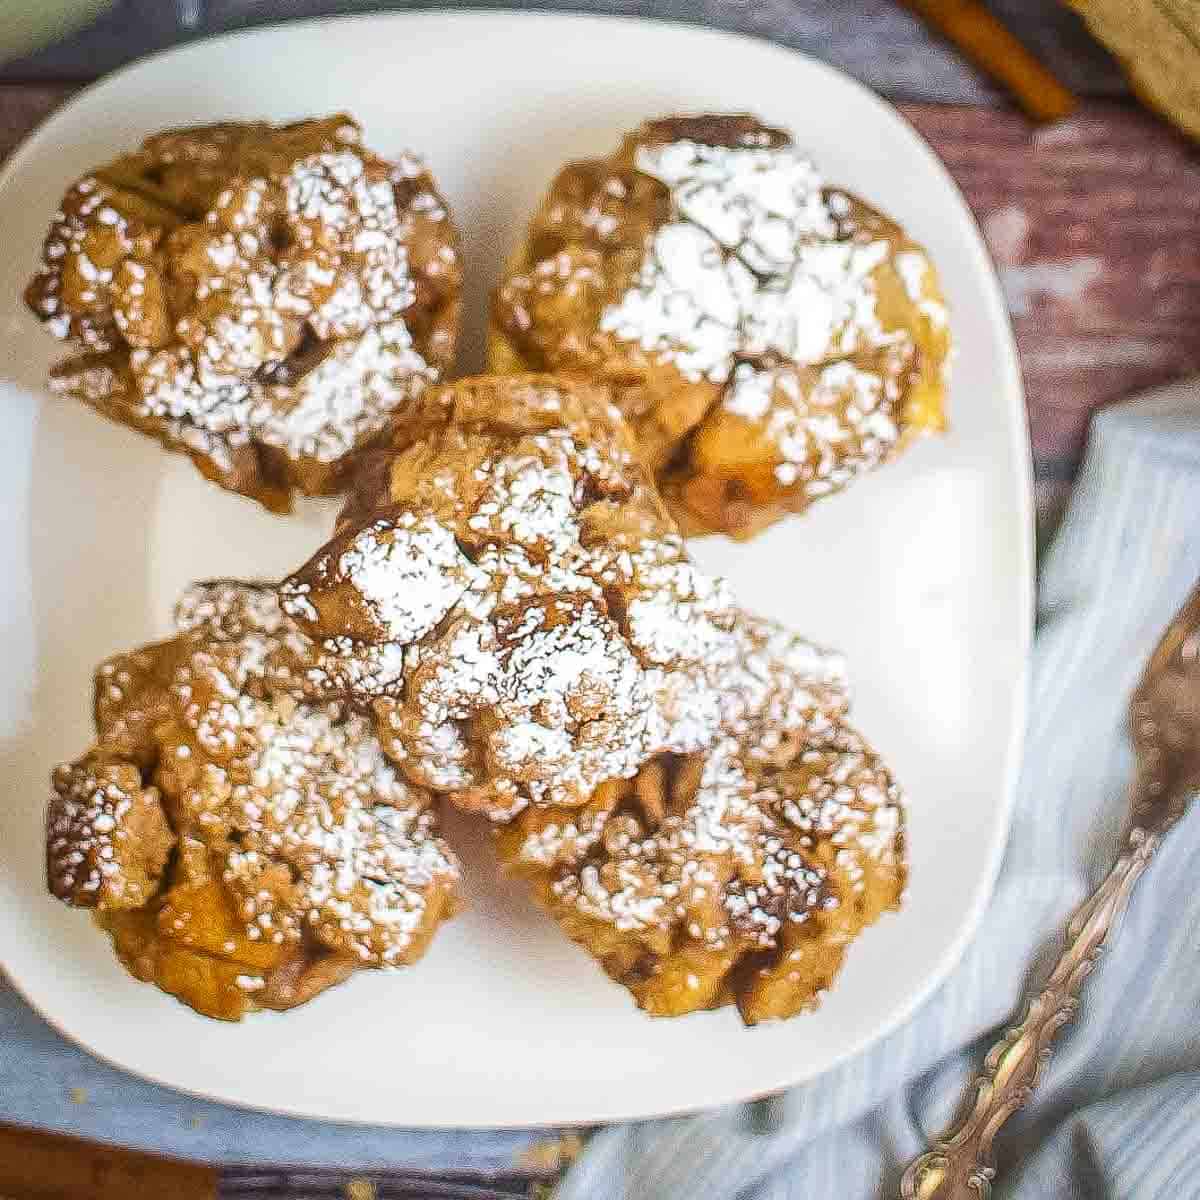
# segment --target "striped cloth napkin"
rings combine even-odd
[[[989,1040],[1020,1001],[1029,966],[1042,974],[1059,947],[1064,919],[1104,874],[1117,852],[1133,760],[1125,726],[1127,700],[1156,641],[1200,574],[1200,379],[1170,387],[1099,413],[1093,421],[1088,453],[1064,521],[1043,563],[1026,754],[1005,862],[992,901],[972,947],[942,988],[907,1025],[841,1068],[773,1100],[683,1118],[607,1128],[594,1137],[557,1192],[555,1200],[845,1200],[896,1194],[903,1169],[950,1120]],[[998,1143],[997,1197],[1200,1198],[1200,1003],[1200,814],[1193,814],[1168,839],[1133,900],[1113,951],[1102,961],[1087,989],[1078,1025],[1062,1035],[1034,1103],[1011,1121]]]

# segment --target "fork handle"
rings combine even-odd
[[[1090,897],[1075,911],[1067,926],[1065,947],[1041,992],[1029,1002],[1020,1020],[1007,1028],[990,1050],[954,1122],[926,1151],[909,1165],[901,1181],[902,1200],[987,1200],[995,1173],[991,1145],[1004,1122],[1030,1100],[1051,1054],[1051,1043],[1057,1031],[1077,1013],[1080,991],[1162,837],[1136,828],[1129,834],[1128,847]]]

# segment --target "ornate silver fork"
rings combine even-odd
[[[1200,786],[1200,588],[1198,584],[1154,651],[1130,703],[1130,728],[1137,761],[1122,852],[1102,883],[1073,915],[1067,927],[1065,947],[1042,990],[1030,1000],[1020,1020],[1009,1027],[992,1047],[954,1123],[904,1173],[901,1188],[902,1200],[987,1200],[995,1173],[991,1144],[1005,1121],[1031,1098],[1048,1058],[1055,1033],[1077,1013],[1082,986],[1108,941],[1132,891],[1167,832],[1181,819]]]

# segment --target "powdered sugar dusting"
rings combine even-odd
[[[336,118],[277,129],[258,125],[215,126],[164,134],[70,190],[46,240],[42,269],[29,288],[28,302],[57,335],[73,339],[89,353],[55,368],[53,384],[199,458],[226,485],[278,504],[279,489],[328,490],[329,469],[381,428],[437,378],[453,347],[459,257],[447,214],[415,159],[389,164],[361,147],[356,126]],[[267,466],[254,453],[259,445],[272,451]]]
[[[47,876],[52,893],[82,907],[133,908],[145,903],[154,892],[175,839],[162,812],[156,789],[143,787],[139,773],[131,765],[90,756],[75,764],[62,764],[53,773],[54,790],[47,816]]]
[[[160,887],[183,929],[195,888],[221,886],[245,940],[266,947],[320,947],[357,966],[397,966],[412,960],[451,904],[460,871],[448,848],[437,838],[429,794],[403,778],[385,755],[370,718],[314,697],[307,670],[316,657],[314,645],[281,610],[271,588],[217,581],[191,588],[179,603],[176,638],[111,660],[98,671],[98,745],[88,756],[58,770],[47,828],[53,890],[73,903],[105,908],[137,908],[153,900]],[[238,984],[246,992],[270,991],[270,971]],[[183,848],[171,879],[161,878],[169,851],[177,843]]]
[[[263,669],[271,658],[300,652],[311,662],[314,648],[280,610],[271,590],[231,584],[196,589],[180,602],[179,626],[200,640],[187,668],[173,673],[169,691],[175,722],[157,735],[165,758],[183,756],[199,774],[176,801],[185,827],[225,853],[223,879],[235,897],[250,939],[290,943],[306,933],[370,966],[401,963],[426,920],[426,894],[457,879],[457,866],[434,832],[428,797],[400,778],[385,756],[368,719],[333,706],[305,703],[308,685],[301,669],[286,675]],[[273,681],[272,690],[259,696],[248,690],[257,677]]]
[[[819,666],[806,691],[810,701],[802,722],[778,726],[774,715],[750,716],[737,732],[687,760],[652,761],[583,838],[558,829],[536,830],[515,845],[517,858],[556,918],[607,965],[638,961],[638,971],[617,975],[650,1012],[671,1015],[735,998],[747,1021],[789,1015],[813,1004],[829,980],[848,941],[883,910],[898,906],[904,882],[902,797],[884,767],[856,733],[845,725],[834,693],[820,698],[825,673]],[[738,969],[752,955],[756,970]]]
[[[892,453],[900,436],[899,421],[900,390],[893,371],[865,370],[844,359],[807,372],[788,366],[760,369],[744,363],[737,367],[723,402],[727,411],[761,426],[779,458],[773,470],[781,485],[801,488],[813,498],[847,483],[855,474],[878,465]]]
[[[426,634],[448,613],[466,588],[468,563],[459,550],[451,532],[433,519],[420,520],[406,513],[399,522],[389,525],[376,525],[362,531],[341,555],[337,569],[353,580],[357,589],[376,614],[391,640],[412,641]]]
[[[375,645],[340,636],[325,637],[322,666],[334,688],[381,698],[395,744],[389,750],[411,776],[427,786],[459,792],[476,786],[489,794],[486,808],[508,813],[531,797],[545,803],[584,798],[602,780],[634,773],[660,731],[645,671],[604,602],[603,584],[616,583],[607,560],[583,547],[576,492],[590,456],[558,436],[539,438],[538,454],[493,455],[488,483],[475,504],[456,515],[458,536],[473,544],[472,561],[465,559],[448,528],[410,510],[366,523],[347,540],[347,549],[315,559],[312,577],[290,582],[283,590],[283,606],[304,620],[314,603],[320,614],[324,587],[347,585],[375,617]],[[400,667],[390,681],[380,666],[385,653]]]
[[[492,320],[510,360],[608,378],[670,507],[688,533],[722,532],[745,538],[894,455],[912,432],[943,430],[947,366],[952,350],[945,304],[930,259],[894,221],[847,193],[829,187],[783,131],[768,128],[748,114],[707,114],[650,120],[631,133],[613,155],[564,166],[532,221],[522,258],[497,291]],[[853,366],[852,388],[826,370],[837,364]]]
[[[811,363],[890,340],[875,313],[872,272],[889,256],[888,243],[833,242],[837,226],[823,196],[822,182],[811,162],[790,148],[754,149],[718,147],[680,141],[663,146],[640,146],[635,159],[638,169],[668,185],[672,217],[649,237],[646,258],[633,288],[601,314],[600,327],[671,360],[686,377],[724,382],[732,371],[737,357],[777,352],[798,363]]]
[[[728,584],[697,569],[620,438],[616,415],[590,398],[586,407],[563,383],[558,407],[540,406],[541,417],[559,423],[529,436],[518,425],[532,419],[527,380],[494,383],[498,396],[478,426],[462,420],[436,429],[411,449],[421,476],[405,483],[404,455],[398,454],[372,504],[359,495],[354,509],[372,514],[347,528],[281,589],[283,607],[323,639],[322,667],[331,691],[374,701],[389,752],[410,777],[504,820],[533,804],[581,806],[609,780],[628,778],[658,752],[692,753],[758,720],[783,733],[804,723],[816,703],[844,703],[840,660],[739,612]],[[446,388],[445,412],[462,412],[455,388]],[[457,460],[459,474],[442,477],[442,464]],[[470,396],[473,380],[457,386]]]
[[[238,898],[247,933],[253,940],[297,941],[306,929],[325,943],[371,965],[393,965],[403,958],[426,917],[426,889],[456,874],[445,849],[432,835],[433,815],[412,804],[409,788],[384,759],[364,717],[336,720],[325,710],[303,706],[278,710],[268,703],[242,698],[237,705],[238,750],[232,762],[206,772],[199,787],[185,794],[190,816],[213,815],[215,798],[238,776],[249,778],[250,788],[234,785],[229,820],[240,835],[237,846],[228,850],[223,880]],[[227,712],[215,728],[207,712],[195,711],[195,735],[202,747],[218,743]],[[291,876],[285,881],[280,865],[287,864]]]
[[[202,224],[188,233],[189,256],[202,264],[195,291],[204,315],[185,313],[175,325],[183,347],[135,350],[129,359],[145,415],[163,418],[190,447],[216,453],[232,431],[279,448],[292,457],[309,456],[321,462],[336,461],[435,376],[415,347],[401,315],[415,299],[400,228],[400,216],[389,180],[368,177],[362,158],[348,152],[302,158],[280,179],[252,179],[222,193]],[[274,369],[299,345],[304,324],[330,346],[317,364],[293,381],[277,382]],[[282,218],[289,247],[283,256],[274,251]]]
[[[948,324],[948,314],[945,304],[933,296],[928,285],[932,274],[932,267],[926,255],[918,250],[909,250],[896,254],[895,265],[908,297],[930,321],[935,327],[942,328]]]

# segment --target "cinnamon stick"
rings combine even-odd
[[[0,1195],[29,1200],[148,1200],[169,1197],[173,1200],[217,1200],[217,1173],[213,1168],[109,1147],[46,1132],[0,1125]]]
[[[901,0],[904,4],[961,51],[975,65],[1006,88],[1030,118],[1039,124],[1061,120],[1076,108],[1078,101],[979,0]]]

